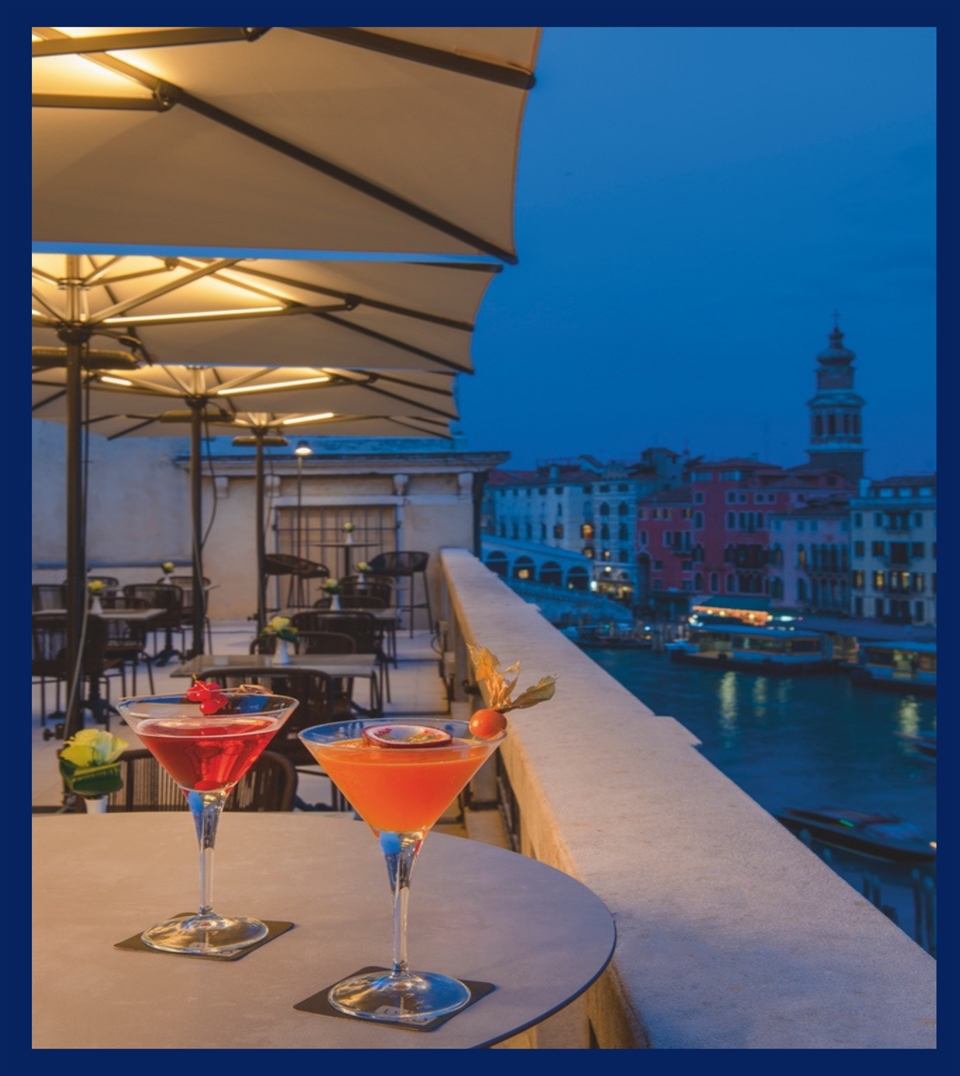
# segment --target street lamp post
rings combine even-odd
[[[297,445],[294,451],[297,458],[297,499],[296,522],[295,555],[302,558],[301,548],[302,544],[302,477],[303,459],[312,454],[312,449],[307,442],[301,440]],[[301,577],[298,581],[298,604],[303,604],[303,581]]]

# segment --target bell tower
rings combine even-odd
[[[829,335],[829,347],[818,354],[817,391],[807,403],[810,413],[810,435],[808,453],[811,466],[839,471],[854,483],[864,475],[864,455],[861,413],[865,400],[854,391],[854,353],[843,346],[843,335],[838,324],[839,313],[834,312],[834,329]]]

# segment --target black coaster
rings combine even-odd
[[[139,934],[115,944],[115,948],[155,954],[164,956],[191,957],[211,961],[235,961],[240,959],[288,931],[295,925],[291,922],[273,921],[262,920],[264,924],[268,929],[268,933],[265,938],[232,954],[218,955],[207,955],[187,953],[171,953],[151,948],[144,943]],[[173,918],[186,918],[196,913],[178,913]]]
[[[470,992],[470,999],[464,1007],[452,1013],[420,1022],[397,1022],[368,1020],[343,1013],[337,1010],[329,1003],[327,995],[336,982],[293,1006],[297,1010],[361,1022],[374,1025],[417,1031],[433,1031],[466,1010],[479,1000],[496,989],[495,985],[490,983],[461,979]],[[377,966],[366,966],[343,978],[375,971],[388,971],[389,969]]]

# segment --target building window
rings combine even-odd
[[[883,514],[879,512],[875,512],[873,516],[874,524],[875,527],[882,527],[884,524],[884,519]]]
[[[601,559],[608,562],[611,558],[611,554],[609,550],[603,550],[601,554]]]
[[[818,520],[810,520],[810,532],[818,532]]]
[[[857,570],[853,572],[852,579],[852,586],[856,589],[863,589],[864,585],[864,572],[861,570]]]
[[[741,477],[741,472],[736,470],[732,471],[720,472],[720,481],[739,481]]]
[[[617,487],[618,492],[627,492],[629,488],[627,484],[619,484]]]
[[[618,529],[618,537],[621,542],[629,539],[629,528],[627,524],[621,523]]]
[[[913,516],[913,523],[914,527],[921,528],[923,525],[923,513],[919,512],[915,512]]]
[[[916,601],[914,607],[914,620],[920,622],[924,621],[924,603],[921,601]]]
[[[593,486],[589,484],[584,486],[583,490],[584,494],[592,494],[593,490]]]
[[[563,491],[563,487],[562,486],[558,486],[554,488],[554,491],[556,495],[562,495]]]
[[[545,539],[547,535],[547,528],[545,523],[540,523],[540,535],[541,539]]]
[[[883,571],[878,570],[873,572],[873,589],[877,591],[883,591],[885,584],[885,577]]]
[[[885,543],[882,541],[875,541],[871,543],[871,556],[883,557],[885,554]]]
[[[859,528],[863,526],[863,517],[862,513],[858,512],[854,514],[853,519],[853,523],[855,527]]]
[[[714,572],[710,576],[710,588],[713,593],[717,593],[719,590],[719,578],[718,573]]]
[[[854,600],[854,610],[855,616],[859,617],[863,616],[863,597],[856,597]]]
[[[599,513],[602,516],[608,516],[610,513],[609,505],[605,502],[600,504]]]
[[[581,538],[586,539],[592,539],[594,536],[594,526],[590,523],[584,523],[580,529]]]
[[[736,585],[735,576],[732,574],[728,574],[726,582],[726,591],[731,594],[736,592]]]
[[[859,541],[854,541],[854,555],[857,557],[863,557],[865,554],[865,544],[863,540]]]
[[[638,519],[645,519],[645,510],[642,506],[638,510]]]
[[[691,482],[707,482],[712,481],[712,472],[693,472],[690,477]]]
[[[666,520],[671,519],[671,509],[667,508],[662,510],[662,518]]]
[[[519,529],[517,523],[512,523],[512,539],[519,539]]]
[[[686,507],[681,509],[681,518],[686,519],[691,519],[692,510]]]
[[[663,545],[668,547],[672,545],[672,532],[664,531],[662,536],[663,540]]]
[[[532,539],[532,523],[524,523],[525,537],[528,539]]]
[[[704,503],[704,492],[695,492],[694,495],[694,503],[700,504]]]
[[[610,536],[609,533],[609,525],[605,523],[601,524],[600,531],[600,536],[601,540],[608,540]]]
[[[625,550],[621,550],[619,555],[620,563],[629,563],[630,559],[629,553]]]
[[[694,514],[694,520],[693,525],[695,529],[702,529],[704,525],[704,516],[702,512],[699,511]]]
[[[694,577],[694,590],[701,591],[703,587],[703,579],[702,574],[698,572]]]
[[[911,545],[911,557],[917,559],[921,559],[925,557],[925,543],[921,542],[913,542]]]
[[[598,486],[599,492],[604,493],[609,492],[610,488],[609,484],[602,484]]]
[[[736,520],[735,513],[729,511],[726,515],[726,530],[736,530]]]
[[[564,539],[564,527],[562,523],[558,523],[554,525],[553,534],[555,539]]]
[[[736,503],[737,496],[736,491],[727,491],[725,498],[727,504]]]
[[[805,602],[807,598],[807,585],[805,579],[799,579],[796,583],[796,600],[799,602]]]
[[[619,502],[617,509],[617,515],[624,516],[628,514],[628,504],[625,502]]]
[[[805,568],[807,563],[807,552],[803,543],[800,543],[797,547],[797,567],[801,568]]]
[[[912,576],[912,589],[916,592],[923,593],[925,588],[925,573],[921,572],[915,572]]]
[[[663,566],[663,562],[660,560],[654,560],[654,570],[662,570]]]
[[[646,546],[648,542],[648,531],[640,531],[640,541],[642,545]]]

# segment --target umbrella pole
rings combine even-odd
[[[266,594],[265,547],[264,476],[264,435],[262,431],[256,431],[256,529],[257,540],[256,551],[257,589],[257,617],[258,635],[266,625]]]
[[[76,330],[64,334],[67,351],[66,403],[67,409],[66,560],[66,654],[67,688],[63,739],[68,739],[82,728],[82,700],[84,677],[82,654],[82,633],[86,602],[86,583],[83,517],[84,509],[82,478],[82,367],[83,345],[89,337],[89,332]]]
[[[202,655],[204,651],[204,624],[206,612],[206,591],[204,585],[202,557],[202,481],[201,468],[202,464],[201,445],[203,401],[191,401],[191,442],[190,475],[192,512],[193,576],[193,639],[192,656]]]

